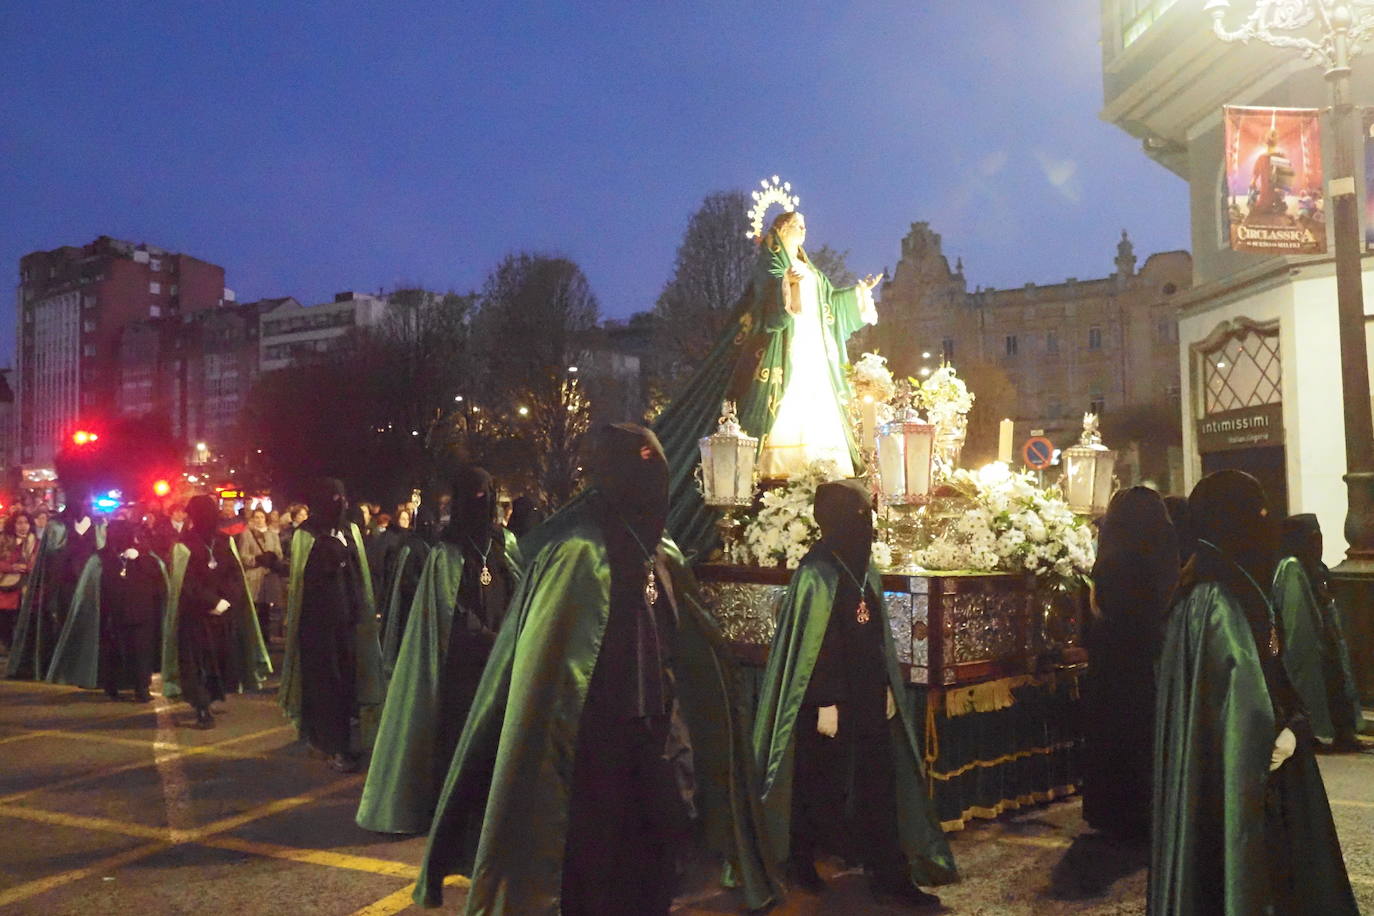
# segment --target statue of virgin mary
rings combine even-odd
[[[704,550],[714,544],[714,513],[703,504],[692,474],[699,459],[698,439],[714,431],[722,399],[735,399],[742,428],[760,439],[759,472],[763,480],[784,481],[817,460],[833,461],[840,476],[853,476],[865,470],[845,413],[851,393],[844,372],[847,339],[863,326],[878,321],[871,291],[881,276],[868,276],[851,287],[837,289],[805,254],[805,216],[795,209],[778,214],[768,231],[762,234],[752,279],[720,341],[679,396],[654,423],[671,468],[669,534],[686,550]]]

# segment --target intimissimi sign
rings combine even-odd
[[[1275,403],[1212,414],[1197,421],[1198,452],[1206,453],[1229,450],[1283,445],[1282,403]]]

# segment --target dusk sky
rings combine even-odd
[[[951,259],[962,255],[971,289],[1107,275],[1121,228],[1129,229],[1139,255],[1188,246],[1186,183],[1146,159],[1135,140],[1102,121],[1097,0],[796,3],[763,2],[405,3],[288,3],[269,13],[246,3],[43,3],[7,4],[0,16],[0,54],[6,73],[0,95],[0,255],[13,291],[20,257],[28,251],[88,243],[103,234],[183,252],[223,265],[240,301],[288,294],[312,304],[347,289],[370,291],[405,284],[464,291],[476,288],[501,256],[516,249],[560,253],[582,265],[608,317],[650,308],[668,277],[686,220],[707,192],[751,186],[774,173],[793,183],[808,219],[809,243],[850,250],[849,266],[860,273],[893,266],[910,222],[930,221]],[[13,296],[7,293],[0,328],[0,365],[13,360]]]

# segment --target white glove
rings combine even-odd
[[[894,717],[897,711],[894,695],[889,686],[886,690],[886,718],[890,720]]]
[[[1296,749],[1296,736],[1290,728],[1284,728],[1277,737],[1271,755],[1271,759],[1269,768],[1270,772],[1277,770],[1282,764],[1292,756]]]
[[[230,607],[230,603],[225,599],[220,599],[212,610],[211,614],[218,616],[226,612]]]
[[[121,555],[125,560],[134,560],[139,557],[139,553],[137,549],[131,547],[125,550]]]
[[[838,726],[838,707],[833,705],[818,708],[817,732],[826,737],[833,738],[837,734]]]

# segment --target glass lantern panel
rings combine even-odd
[[[713,457],[712,475],[714,479],[713,494],[716,499],[732,499],[737,496],[735,484],[736,478],[736,451],[732,442],[713,443],[712,453]]]
[[[910,496],[926,496],[931,488],[931,468],[933,444],[933,431],[919,432],[909,431],[904,437],[906,494]]]
[[[892,433],[877,436],[877,460],[880,476],[880,485],[884,497],[892,498],[904,495],[906,491],[906,481],[903,438],[900,434]]]
[[[1115,454],[1109,451],[1103,451],[1096,455],[1094,489],[1092,501],[1093,512],[1096,516],[1105,513],[1112,494]]]
[[[1094,493],[1093,469],[1096,462],[1096,456],[1076,454],[1066,450],[1064,454],[1065,466],[1065,494],[1069,505],[1076,510],[1091,506]]]
[[[754,456],[757,444],[748,440],[740,440],[736,446],[734,485],[733,495],[739,499],[753,496],[753,475],[755,464]]]
[[[713,447],[709,438],[704,438],[699,441],[699,446],[701,457],[701,476],[704,500],[709,504],[716,498],[715,481],[713,472],[714,464],[712,460]]]

